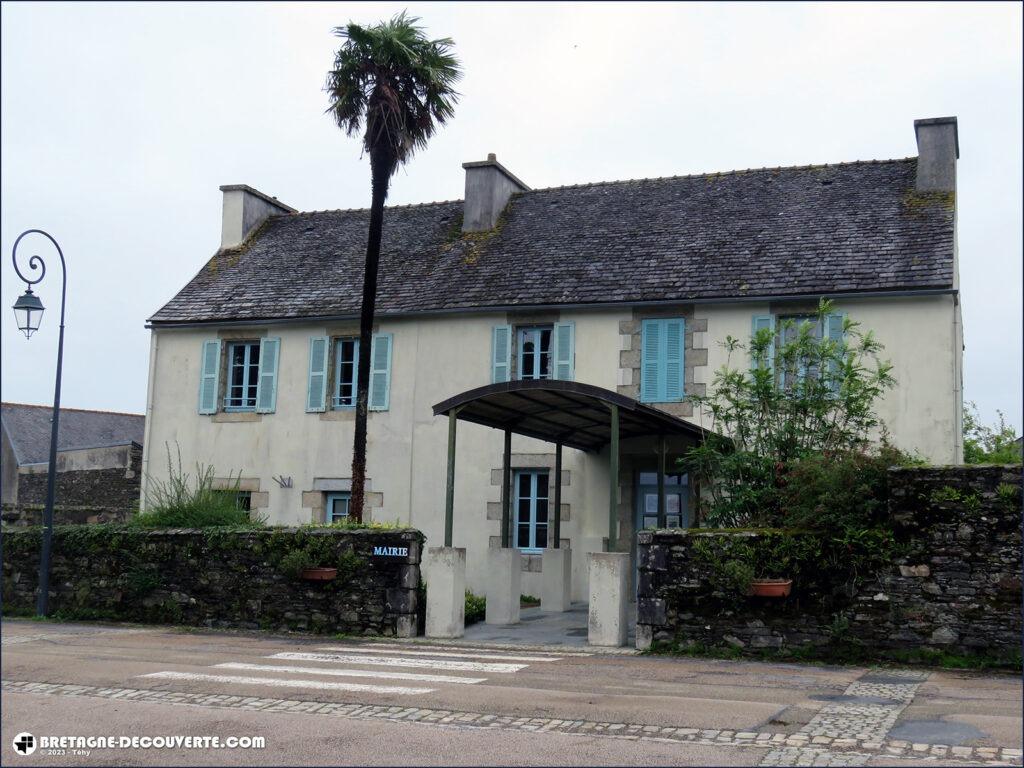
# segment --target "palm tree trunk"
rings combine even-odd
[[[364,274],[363,298],[361,307],[355,428],[352,461],[352,476],[349,515],[352,522],[362,522],[365,494],[368,406],[372,339],[378,271],[385,203],[394,162],[371,151],[372,197]]]

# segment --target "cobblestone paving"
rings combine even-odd
[[[5,680],[0,683],[2,691],[44,695],[101,698],[175,705],[255,711],[316,714],[326,716],[411,722],[448,727],[493,729],[578,734],[598,737],[769,749],[763,765],[861,765],[875,755],[912,757],[924,762],[955,759],[985,764],[1021,765],[1022,750],[987,747],[948,747],[940,745],[913,744],[903,741],[866,741],[861,739],[764,732],[665,727],[653,725],[503,716],[482,713],[425,708],[300,700],[288,700],[203,693],[194,693]]]
[[[105,628],[101,629],[86,629],[75,631],[65,631],[57,633],[39,633],[28,635],[9,635],[0,637],[0,647],[4,646],[41,641],[58,640],[73,636],[80,636],[100,634],[134,634],[146,632],[146,629],[118,628]]]
[[[1001,755],[997,752],[990,756],[967,748],[951,748],[945,745],[912,744],[904,741],[886,741],[886,737],[901,713],[912,701],[918,688],[927,678],[928,674],[910,670],[871,670],[849,685],[842,696],[847,701],[827,704],[796,734],[808,737],[807,746],[772,749],[761,761],[761,766],[839,766],[864,765],[874,753],[881,752],[887,756],[921,759],[979,759],[986,760],[1019,758],[1010,750]],[[848,752],[836,752],[844,747],[853,750]]]

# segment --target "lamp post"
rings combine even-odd
[[[42,302],[32,291],[32,286],[39,283],[46,274],[45,261],[38,255],[31,256],[28,261],[28,270],[31,275],[38,271],[38,276],[31,280],[18,268],[17,249],[23,238],[31,234],[39,234],[48,239],[54,246],[60,259],[62,272],[61,306],[54,399],[53,404],[46,502],[43,519],[43,538],[38,582],[37,615],[43,616],[47,615],[53,524],[53,510],[55,495],[56,465],[59,425],[66,290],[66,265],[60,246],[53,237],[44,231],[30,228],[18,236],[12,250],[12,259],[16,273],[26,284],[26,291],[19,298],[14,305],[18,328],[29,338],[39,329],[44,309]]]

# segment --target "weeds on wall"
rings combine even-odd
[[[240,475],[227,489],[214,487],[216,474],[214,467],[197,463],[194,477],[183,470],[180,447],[178,445],[176,464],[172,459],[169,444],[165,444],[167,452],[167,480],[147,476],[145,495],[145,511],[138,513],[129,520],[131,525],[147,528],[205,528],[218,526],[259,527],[265,522],[241,507],[238,502]]]

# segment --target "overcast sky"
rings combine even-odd
[[[965,396],[990,420],[998,407],[1020,430],[1022,389],[1022,83],[1021,4],[530,4],[75,4],[4,3],[2,20],[2,254],[2,398],[11,402],[51,402],[59,302],[59,270],[53,258],[38,293],[48,308],[41,331],[27,342],[14,326],[11,306],[22,289],[8,257],[16,235],[28,227],[47,229],[59,240],[70,263],[63,400],[66,406],[142,412],[145,408],[149,338],[144,321],[190,279],[219,246],[222,183],[247,183],[303,211],[368,206],[370,170],[357,141],[344,136],[324,113],[323,81],[338,42],[330,30],[350,20],[371,23],[408,7],[435,37],[452,36],[466,71],[456,117],[394,181],[389,203],[461,199],[464,161],[483,159],[489,151],[532,187],[761,167],[915,156],[913,119],[949,115],[960,118],[959,249],[965,337]]]

